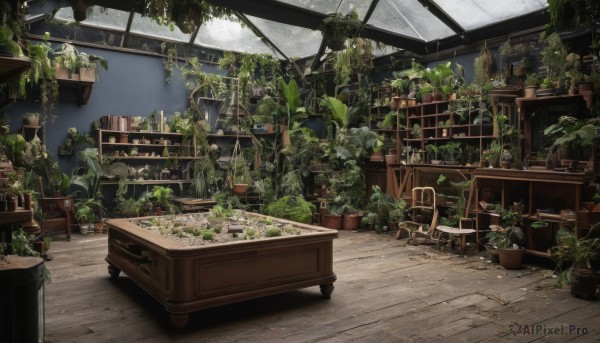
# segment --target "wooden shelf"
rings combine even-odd
[[[128,180],[123,182],[128,185],[163,185],[179,183],[187,184],[191,184],[193,180]],[[118,180],[101,180],[99,185],[117,185],[121,182]]]
[[[78,95],[79,106],[83,107],[87,106],[93,88],[94,82],[90,81],[86,81],[67,79],[57,79],[57,80],[61,86],[61,88],[76,88]]]
[[[14,57],[0,56],[0,81],[2,81],[17,78],[24,72],[31,68],[31,61],[27,58],[18,58]]]
[[[167,157],[157,156],[151,157],[153,156],[118,156],[104,155],[103,159],[120,159],[137,160],[135,159],[142,160],[163,160],[174,159],[187,160],[191,160],[196,159],[195,157],[191,157],[187,156],[186,157],[178,156],[171,156]]]
[[[252,136],[248,134],[239,134],[241,135],[231,134],[218,135],[216,134],[209,134],[208,137],[211,138],[240,138],[247,139],[252,138]]]
[[[167,132],[145,131],[126,131],[110,130],[102,129],[98,131],[102,131],[104,133],[126,134],[139,135],[158,135],[158,136],[162,135],[179,136],[177,137],[184,136],[180,133],[176,132]]]
[[[206,97],[197,97],[196,99],[201,101],[212,102],[222,102],[225,100],[221,99],[218,99]]]
[[[172,144],[168,145],[162,144],[143,144],[123,143],[116,143],[102,142],[102,145],[111,146],[122,146],[133,147],[159,147],[163,148],[165,147],[169,148],[173,147],[178,148],[193,148],[193,146],[189,145],[176,145]]]

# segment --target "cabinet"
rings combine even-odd
[[[126,179],[128,184],[162,184],[186,182],[190,182],[187,172],[191,163],[196,159],[196,144],[193,138],[185,139],[181,133],[153,132],[142,132],[107,130],[100,129],[97,138],[99,153],[99,160],[109,179],[101,181],[101,185],[118,184],[117,178]]]
[[[483,201],[487,203],[501,204],[503,208],[507,208],[517,202],[522,202],[523,206],[522,220],[527,242],[526,249],[527,253],[543,257],[550,257],[548,250],[554,243],[554,236],[560,221],[570,221],[577,227],[576,219],[570,215],[560,215],[561,210],[569,210],[574,212],[579,208],[582,188],[586,180],[586,173],[570,173],[550,171],[502,169],[496,168],[482,168],[474,170],[474,194],[475,200],[471,208],[476,214],[477,240],[483,238],[493,219],[494,212],[483,209],[479,202]],[[531,222],[538,220],[548,222],[548,227],[543,229],[534,229],[530,227]]]

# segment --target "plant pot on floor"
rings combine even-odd
[[[570,271],[570,293],[576,297],[588,300],[591,300],[595,298],[595,294],[597,289],[599,280],[598,275],[594,274],[590,269],[584,268],[579,268],[573,267]]]
[[[330,229],[340,230],[343,226],[343,216],[339,215],[327,213],[323,215],[323,226]]]
[[[85,235],[87,235],[90,229],[90,226],[92,226],[95,224],[81,224],[79,225],[80,229],[80,234]]]
[[[522,248],[518,249],[502,249],[498,249],[499,257],[499,261],[500,265],[506,269],[510,270],[514,270],[522,268],[522,263],[525,249]]]
[[[485,247],[487,253],[489,257],[491,262],[498,263],[499,261],[499,254],[498,249],[493,246],[490,244],[486,244]]]
[[[362,218],[362,214],[344,214],[343,217],[342,224],[342,228],[345,230],[354,230],[358,229]]]

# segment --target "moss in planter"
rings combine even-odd
[[[285,196],[266,206],[266,214],[276,217],[290,220],[303,223],[311,224],[313,213],[316,210],[314,205],[304,200],[302,196]]]

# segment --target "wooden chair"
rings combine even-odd
[[[437,228],[439,220],[439,212],[436,207],[433,211],[431,222],[429,225],[417,222],[411,221],[406,221],[399,223],[399,229],[396,238],[399,239],[403,230],[407,232],[409,238],[408,243],[416,245],[421,244],[436,244],[438,240],[436,228]]]
[[[40,190],[40,198],[37,199],[41,209],[40,229],[42,233],[50,234],[59,233],[66,233],[67,241],[70,241],[71,237],[71,227],[73,220],[74,204],[74,200],[72,196],[54,197],[45,197],[43,185],[41,177],[38,177],[38,181]]]
[[[409,243],[414,244],[433,244],[437,243],[436,230],[435,232],[439,219],[439,213],[436,204],[436,194],[434,188],[430,187],[416,187],[412,189],[412,198],[411,207],[414,221],[406,221],[398,224],[399,228],[396,238],[400,239],[402,231],[408,231]],[[428,218],[430,213],[431,217],[431,220],[428,226],[425,220],[416,221],[417,215],[423,220],[425,213]]]
[[[439,225],[436,229],[441,232],[438,237],[438,249],[443,244],[447,243],[447,241],[451,239],[452,236],[458,236],[460,240],[460,254],[464,255],[466,248],[466,236],[473,235],[477,232],[474,228],[474,222],[472,218],[461,218],[459,224],[459,228],[455,228],[447,226]]]

